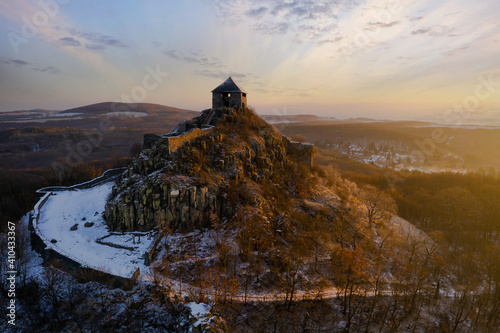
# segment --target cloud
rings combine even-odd
[[[260,18],[270,10],[266,7],[260,7],[258,8],[249,10],[246,12],[247,16],[249,16],[253,18]]]
[[[169,57],[175,59],[179,60],[181,59],[179,55],[178,55],[176,51],[172,50],[165,50],[167,51],[163,51],[163,55],[164,54]]]
[[[247,74],[238,73],[234,73],[218,70],[202,69],[204,70],[195,70],[194,74],[211,78],[226,79],[230,76],[237,79],[240,78],[240,79],[247,78]]]
[[[0,62],[13,65],[17,67],[21,67],[24,66],[29,65],[32,63],[23,60],[17,59],[6,59],[2,58],[0,61]]]
[[[53,66],[45,66],[37,64],[33,64],[27,61],[26,61],[19,59],[10,59],[0,58],[0,63],[3,63],[15,66],[15,67],[20,68],[22,67],[29,68],[36,71],[52,74],[57,74],[61,73],[61,70]]]
[[[64,32],[69,34],[70,36],[59,38],[58,43],[63,46],[87,49],[93,51],[100,51],[104,50],[108,47],[122,48],[126,48],[129,46],[124,43],[118,39],[104,34],[98,33],[93,33],[83,32],[72,28],[68,28],[54,27],[55,30]]]
[[[423,35],[435,37],[441,37],[445,36],[452,37],[456,36],[456,35],[452,33],[456,30],[455,29],[451,27],[443,26],[428,26],[430,27],[425,27],[415,30],[414,29],[411,33],[414,35]]]
[[[365,30],[374,31],[381,28],[389,28],[397,25],[401,23],[400,21],[393,21],[388,23],[384,22],[370,22],[366,24]]]
[[[72,37],[65,37],[59,39],[59,44],[65,46],[80,47],[81,45],[81,43],[77,40]]]
[[[432,32],[431,28],[423,28],[416,30],[412,31],[412,34],[415,35],[423,35],[428,34],[431,30]]]
[[[317,90],[313,88],[309,89],[302,89],[287,87],[289,88],[281,87],[274,87],[267,85],[262,85],[254,90],[261,93],[269,95],[280,96],[306,97],[313,96],[313,92],[316,92]]]
[[[462,54],[462,53],[470,48],[468,45],[464,45],[464,46],[459,47],[449,51],[444,52],[443,55],[450,57],[454,57],[453,56]]]
[[[93,51],[100,51],[105,49],[105,46],[97,44],[85,44],[85,49]]]
[[[337,30],[339,28],[335,25],[330,25],[317,27],[317,26],[310,24],[306,25],[302,25],[298,27],[295,36],[294,41],[301,43],[304,41],[314,40],[328,36],[328,39],[335,39],[339,37],[338,34],[332,35],[331,33]],[[322,45],[319,42],[318,45]],[[322,39],[325,40],[326,38]]]
[[[295,16],[308,18],[313,19],[318,17],[329,11],[337,6],[338,1],[302,1],[304,2],[294,1],[290,2],[286,1],[272,1],[272,3],[278,2],[270,12],[274,15]]]
[[[109,36],[96,34],[97,35],[87,35],[87,38],[91,41],[107,46],[121,48],[127,48],[128,46],[119,40],[115,38]]]
[[[275,22],[271,23],[265,22],[267,23],[262,23],[254,25],[253,28],[257,31],[264,34],[273,35],[282,35],[287,33],[289,29],[289,24],[285,22],[273,23]]]
[[[220,59],[206,55],[203,51],[188,51],[168,49],[163,51],[163,54],[176,61],[182,62],[189,64],[190,68],[193,68],[193,74],[210,78],[225,79],[230,76],[237,79],[246,79],[247,83],[251,80],[257,79],[258,77],[250,73],[246,73],[234,72],[228,69],[228,68]]]
[[[306,8],[302,7],[294,7],[290,9],[290,14],[298,16],[306,16],[309,12]]]
[[[79,31],[75,29],[69,29],[68,31],[72,36],[81,38],[89,42],[97,45],[114,47],[121,48],[127,48],[127,45],[121,41],[111,36],[106,35],[99,33],[92,33]]]
[[[187,51],[168,49],[163,51],[163,54],[176,61],[183,62],[187,64],[194,69],[193,73],[196,75],[212,78],[225,79],[229,76],[239,79],[253,79],[257,77],[252,74],[248,73],[247,74],[229,71],[224,63],[219,58],[207,56],[203,51]]]
[[[337,37],[329,39],[324,39],[317,42],[318,45],[330,44],[338,42],[344,39],[344,37],[342,36],[337,36]]]
[[[328,34],[336,24],[339,14],[353,8],[352,2],[344,0],[305,0],[301,1],[293,0],[257,0],[251,3],[239,1],[215,0],[210,3],[216,7],[217,13],[224,17],[245,18],[252,20],[254,24],[251,24],[252,30],[259,33],[269,35],[285,35],[289,33],[293,33],[293,40],[300,43],[307,40],[316,39],[326,40],[331,38]],[[229,23],[234,24],[233,20]]]
[[[185,62],[191,64],[197,64],[201,65],[205,67],[220,68],[224,67],[222,62],[218,59],[214,57],[209,57],[200,51],[192,51],[186,52],[182,51],[178,51],[171,49],[163,51],[163,54],[175,60]]]
[[[61,73],[61,70],[53,66],[49,66],[41,68],[39,67],[34,67],[32,68],[33,70],[42,72],[52,74],[57,74]]]

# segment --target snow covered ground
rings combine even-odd
[[[149,270],[144,264],[143,255],[148,247],[154,240],[153,235],[145,235],[140,237],[140,241],[130,233],[119,234],[113,233],[113,236],[107,237],[102,241],[128,247],[133,249],[118,248],[96,243],[97,239],[110,235],[106,224],[102,217],[107,197],[111,191],[114,182],[109,182],[89,189],[55,192],[50,196],[40,211],[40,216],[38,227],[41,234],[48,242],[50,247],[64,255],[77,261],[83,265],[119,276],[130,277],[136,269],[140,268],[141,274]],[[92,226],[85,227],[85,223],[93,223]],[[78,225],[75,231],[70,229],[76,224]]]
[[[111,117],[144,117],[148,116],[148,114],[144,112],[136,112],[127,111],[123,112],[115,112],[105,113],[104,116]]]

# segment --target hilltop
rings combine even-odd
[[[114,187],[106,205],[105,218],[111,230],[122,231],[158,229],[166,234],[155,268],[156,272],[165,279],[183,281],[199,291],[219,289],[219,301],[234,297],[284,297],[288,307],[298,296],[304,297],[316,294],[333,295],[341,289],[349,295],[377,283],[387,286],[394,281],[394,276],[402,273],[390,261],[389,247],[402,250],[412,242],[419,242],[426,238],[409,223],[391,222],[391,217],[395,212],[395,205],[387,195],[372,188],[360,189],[354,184],[341,178],[335,170],[305,164],[303,159],[298,159],[290,145],[309,146],[292,142],[250,110],[219,109],[215,111],[205,110],[200,116],[180,125],[163,138],[176,137],[198,130],[210,118],[206,131],[181,145],[174,151],[161,139],[151,144],[137,156]],[[365,212],[365,204],[377,204],[376,214],[371,216]]]
[[[74,113],[80,113],[86,115],[105,115],[111,113],[118,113],[127,112],[142,113],[149,116],[153,115],[157,115],[161,113],[169,113],[173,114],[177,113],[194,112],[189,110],[168,106],[158,104],[146,103],[140,103],[130,104],[119,102],[104,102],[68,109],[61,112],[61,114]]]
[[[131,164],[124,179],[117,185],[107,211],[107,219],[113,229],[132,229],[147,230],[156,226],[159,222],[166,223],[168,227],[180,225],[180,229],[187,229],[186,220],[198,226],[210,226],[209,215],[218,214],[220,218],[228,217],[236,207],[228,206],[228,193],[232,191],[231,185],[236,183],[255,188],[254,196],[260,193],[260,186],[269,183],[284,187],[289,195],[312,190],[296,188],[306,186],[300,179],[301,168],[293,161],[307,156],[308,149],[310,162],[312,158],[312,145],[294,144],[284,137],[250,110],[236,111],[232,109],[212,111],[208,110],[189,122],[180,124],[164,141],[158,136],[156,143],[145,144],[146,148]],[[186,141],[177,142],[183,135],[187,137]],[[186,211],[182,211],[183,207],[192,207]],[[184,130],[180,133],[177,132],[181,126]],[[198,128],[206,122],[204,129]],[[173,150],[174,143],[177,149]]]
[[[137,129],[160,130],[174,126],[180,121],[194,117],[199,112],[162,105],[146,103],[139,103],[131,104],[115,102],[104,102],[58,111],[52,111],[37,109],[6,112],[0,112],[0,130],[11,129],[15,129],[20,130],[31,127],[68,127],[82,129],[92,129],[99,128],[99,124],[102,119],[109,119],[115,128],[128,127]]]

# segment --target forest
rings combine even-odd
[[[184,332],[179,324],[185,311],[168,279],[183,280],[190,300],[211,303],[213,315],[225,322],[219,326],[233,331],[294,332],[400,332],[496,332],[500,327],[500,261],[499,256],[500,182],[496,177],[473,173],[426,173],[414,171],[397,171],[355,161],[334,151],[318,149],[313,170],[298,166],[291,168],[286,159],[274,160],[272,174],[264,164],[256,169],[237,159],[243,170],[266,171],[267,177],[233,179],[224,185],[222,194],[233,209],[226,220],[211,214],[209,227],[199,230],[195,228],[178,233],[165,229],[166,239],[151,284],[134,291],[136,296],[77,283],[79,277],[69,277],[57,269],[47,269],[45,283],[26,278],[19,285],[30,327],[39,325],[56,330],[68,329],[67,322],[71,318],[81,330],[119,329],[125,322],[131,331],[140,331],[145,327],[169,327],[174,331]],[[37,198],[33,191],[45,185],[78,183],[100,175],[105,169],[127,164],[129,157],[110,158],[105,160],[85,162],[67,170],[61,178],[50,169],[6,171],[2,177],[2,220],[16,220],[31,209]],[[221,145],[214,140],[213,146],[205,146],[200,142],[185,147],[175,156],[177,168],[196,182],[219,186],[228,169],[220,168]],[[258,132],[276,143],[276,133],[251,115],[247,122],[233,119],[229,130],[221,126],[225,148],[239,156],[239,150],[253,142],[251,137]],[[274,157],[276,146],[264,144],[262,159]],[[159,318],[151,315],[157,307],[172,314],[170,318]],[[124,301],[129,320],[125,320],[115,303]],[[140,147],[131,147],[130,155],[140,160]],[[100,315],[81,311],[89,303]],[[396,213],[418,228],[392,218]],[[27,241],[18,247],[28,254]],[[27,277],[27,262],[21,272],[21,277]],[[36,316],[37,306],[46,308]]]

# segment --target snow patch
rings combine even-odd
[[[196,317],[201,317],[205,316],[209,313],[210,309],[210,306],[206,304],[202,303],[196,304],[198,303],[192,302],[185,304],[191,310],[191,314]]]
[[[144,112],[139,112],[126,111],[122,112],[115,112],[105,113],[104,116],[111,117],[143,117],[148,116],[148,114]]]
[[[112,189],[113,183],[109,182],[89,189],[64,191],[45,195],[46,202],[40,210],[37,228],[46,245],[58,252],[78,262],[85,267],[89,267],[110,273],[117,276],[130,277],[138,267],[142,271],[146,271],[143,257],[146,250],[154,240],[154,237],[146,236],[142,237],[139,244],[138,237],[134,237],[132,233],[115,234],[110,232],[102,216],[105,206],[106,200]],[[97,243],[96,240],[109,236],[107,240],[122,247],[116,247]],[[86,222],[94,222],[91,227],[84,227]],[[78,224],[77,230],[69,230],[74,224]]]

